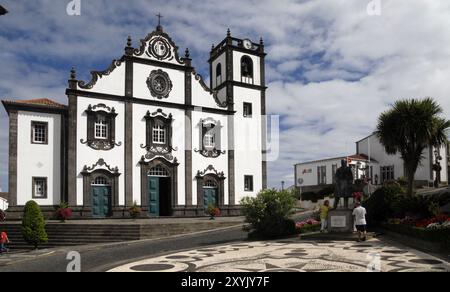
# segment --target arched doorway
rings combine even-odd
[[[208,177],[204,179],[203,188],[203,195],[204,205],[205,209],[209,207],[210,206],[218,207],[219,205],[219,189],[218,184],[215,179],[211,178],[212,177]]]
[[[147,213],[150,217],[168,216],[172,216],[173,210],[178,205],[177,191],[178,177],[177,173],[178,163],[175,158],[173,163],[164,158],[159,157],[147,162],[144,157],[140,160],[141,174],[141,206],[143,211]]]
[[[92,217],[103,218],[111,216],[112,207],[111,182],[107,177],[103,176],[96,176],[91,183],[92,213]]]
[[[161,164],[159,164],[149,169],[148,174],[148,193],[149,215],[152,216],[171,216],[171,179],[169,171]]]

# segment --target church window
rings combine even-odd
[[[173,119],[171,114],[168,115],[163,113],[161,109],[156,112],[150,114],[149,110],[144,118],[146,121],[146,144],[141,147],[149,150],[158,148],[159,149],[164,148],[164,151],[171,152],[172,150],[172,123]]]
[[[247,175],[245,176],[244,177],[244,191],[248,191],[249,192],[254,190],[253,183],[253,176]]]
[[[94,126],[95,126],[95,138],[98,139],[107,139],[108,137],[108,125],[106,120],[104,116],[99,115],[98,117],[97,115],[97,119]]]
[[[220,85],[221,83],[222,85],[222,66],[220,62],[218,65],[217,63],[216,70],[216,86]]]
[[[89,105],[88,109],[85,112],[87,116],[87,138],[85,142],[83,138],[81,141],[82,144],[85,144],[95,150],[110,150],[116,146],[120,146],[122,143],[116,143],[115,138],[115,121],[117,114],[114,108],[110,107],[105,104],[98,104],[93,106]]]
[[[241,82],[251,84],[253,84],[253,62],[251,58],[247,56],[243,56],[241,59]]]
[[[47,144],[48,142],[47,137],[48,139],[48,123],[42,122],[32,122],[32,143],[35,144]]]
[[[33,185],[32,192],[32,198],[35,199],[46,199],[47,197],[47,178],[45,177],[33,177],[32,181]]]
[[[244,103],[243,106],[243,116],[249,118],[253,117],[252,116],[252,104],[250,103]]]
[[[166,142],[166,131],[164,126],[160,124],[154,126],[153,129],[152,137],[154,145],[155,144],[165,144]]]

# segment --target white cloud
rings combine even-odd
[[[433,96],[440,102],[448,115],[450,111],[450,85],[447,81],[450,71],[450,2],[445,0],[382,0],[382,16],[368,16],[365,9],[370,0],[282,1],[272,0],[232,1],[148,1],[142,0],[120,1],[82,1],[82,15],[69,17],[65,12],[65,6],[69,1],[42,0],[29,2],[5,1],[10,13],[0,18],[0,96],[24,99],[42,97],[65,101],[64,91],[70,67],[75,64],[82,79],[88,79],[90,69],[104,70],[112,59],[122,55],[128,33],[133,37],[134,45],[154,28],[156,20],[154,15],[160,11],[164,16],[162,24],[183,51],[186,46],[190,48],[194,66],[207,78],[209,71],[207,60],[211,44],[219,42],[225,36],[226,28],[230,27],[234,36],[249,37],[257,42],[263,35],[268,53],[266,71],[268,82],[267,106],[270,113],[282,115],[281,152],[280,160],[269,164],[269,178],[271,186],[280,186],[281,179],[293,184],[293,164],[301,161],[347,154],[354,151],[354,141],[374,130],[377,116],[398,98]],[[2,147],[0,155],[0,185],[6,189],[7,154]],[[8,129],[6,113],[2,112],[0,129]],[[0,134],[2,141],[8,141],[4,130]]]

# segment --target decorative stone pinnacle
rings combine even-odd
[[[132,41],[131,36],[128,36],[127,41],[127,47],[131,47],[132,45]]]
[[[231,37],[231,32],[229,27],[227,30],[227,37]]]
[[[70,76],[71,80],[75,80],[76,78],[76,71],[74,67],[72,67],[70,72]]]
[[[191,57],[190,56],[189,48],[186,48],[185,53],[185,57],[187,58]]]

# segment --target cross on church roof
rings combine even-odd
[[[161,26],[161,18],[162,18],[164,17],[160,14],[162,13],[158,13],[156,16],[158,17],[158,26]]]

